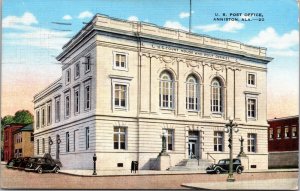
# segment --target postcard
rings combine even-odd
[[[250,0],[163,0],[159,1],[143,0],[51,0],[10,0],[2,1],[1,124],[1,189],[187,189],[220,190],[298,190],[299,118],[299,1],[293,0]]]

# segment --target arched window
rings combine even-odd
[[[160,79],[160,86],[159,103],[160,107],[163,108],[171,109],[173,108],[174,98],[174,85],[173,80],[171,76],[168,72],[165,72],[161,74]]]
[[[214,113],[221,113],[222,111],[222,87],[220,83],[217,79],[215,79],[212,81],[211,90],[211,111]]]
[[[199,109],[200,96],[199,91],[199,84],[194,76],[191,76],[187,78],[186,87],[186,108],[187,110],[191,110],[198,111]]]

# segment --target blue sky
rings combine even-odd
[[[25,0],[3,0],[2,26],[3,38],[3,58],[2,63],[3,83],[17,84],[16,89],[3,90],[3,100],[8,96],[18,97],[17,88],[24,88],[25,82],[30,84],[30,79],[39,83],[32,92],[25,95],[26,99],[20,106],[30,109],[33,94],[61,75],[61,67],[54,58],[61,52],[62,45],[66,42],[84,26],[81,22],[88,22],[94,14],[99,13],[118,18],[152,23],[162,26],[187,30],[189,25],[189,0],[96,0]],[[298,8],[296,0],[219,0],[192,0],[192,32],[212,36],[218,38],[240,41],[244,43],[268,48],[268,56],[275,58],[268,66],[268,93],[269,117],[298,114],[298,99],[299,51]],[[232,22],[224,21],[213,21],[216,13],[220,14],[225,13],[229,17],[229,13],[241,13],[245,19],[245,14],[252,13],[262,13],[264,21],[251,20],[259,17],[248,17],[251,21],[241,21],[242,17],[238,16],[239,21]],[[16,108],[4,100],[1,111],[5,114],[12,114]],[[51,22],[62,22],[71,23],[71,25],[58,25]],[[291,100],[290,103],[283,102],[287,99]],[[27,79],[23,80],[25,72]]]

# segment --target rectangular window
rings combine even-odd
[[[86,129],[86,134],[85,132],[86,136],[86,149],[89,149],[90,135],[89,127],[86,127],[85,131]]]
[[[296,127],[292,127],[292,136],[293,138],[297,137],[297,128]]]
[[[45,117],[45,108],[42,108],[42,126],[45,126],[46,122]]]
[[[86,61],[84,64],[85,64],[85,71],[86,73],[90,71],[90,64],[91,66],[90,59],[91,61],[90,56],[87,56],[85,57]]]
[[[47,106],[47,124],[50,125],[52,121],[52,102],[50,102]]]
[[[86,110],[90,110],[91,106],[91,94],[90,85],[88,84],[89,85],[85,85],[84,92],[84,109]]]
[[[281,139],[281,128],[279,128],[281,127],[277,128],[277,139]]]
[[[80,95],[79,87],[75,89],[74,92],[74,113],[77,114],[79,113],[80,109],[80,97],[79,93]]]
[[[39,138],[37,141],[37,148],[36,146],[37,151],[37,155],[39,155]]]
[[[166,142],[167,150],[174,150],[174,145],[173,147],[174,141],[174,130],[172,129],[165,129],[166,133],[167,133]]]
[[[269,138],[270,140],[274,139],[274,130],[275,129],[271,128],[269,130]]]
[[[256,142],[257,138],[256,134],[250,134],[252,133],[248,134],[248,152],[256,152]]]
[[[66,152],[69,152],[70,150],[69,145],[70,147],[69,140],[69,132],[66,132]]]
[[[254,73],[247,73],[247,85],[250,86],[255,87],[256,85],[256,74]]]
[[[74,67],[74,71],[75,75],[74,74],[75,79],[76,79],[80,77],[80,62],[77,62]]]
[[[31,133],[30,140],[32,143],[34,140],[34,135],[35,134]]]
[[[115,53],[114,56],[114,69],[123,70],[127,70],[127,54],[117,53]]]
[[[285,137],[286,139],[290,137],[289,132],[289,128],[287,127],[283,128],[285,129]]]
[[[42,142],[42,152],[44,155],[45,151],[45,139],[43,137]]]
[[[224,133],[222,132],[214,132],[214,151],[224,151],[223,145],[224,143],[223,139],[224,141]]]
[[[40,126],[40,112],[38,109],[36,112],[36,128],[39,128]]]
[[[114,92],[114,96],[115,96],[114,100],[114,104],[115,108],[126,108],[127,106],[126,102],[127,98],[127,87],[126,85],[116,84],[115,83]]]
[[[250,98],[248,98],[247,107],[247,117],[252,119],[256,119],[256,99]]]
[[[69,84],[71,79],[71,71],[69,68],[66,72],[66,74],[65,78],[66,84]]]
[[[123,149],[123,151],[126,147],[126,127],[114,127],[114,132],[113,136],[115,137],[113,137],[114,143],[114,149]]]
[[[70,116],[70,96],[68,92],[65,96],[65,116],[66,118]]]
[[[55,99],[55,122],[59,122],[60,120],[60,97],[59,97]]]

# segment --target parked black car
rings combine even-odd
[[[7,163],[6,167],[9,168],[13,168],[13,166],[16,160],[16,158],[11,158],[13,159],[10,159]]]
[[[23,157],[19,157],[14,160],[14,164],[12,166],[13,170],[14,169],[20,168],[19,167],[23,160]]]
[[[217,164],[213,164],[210,166],[206,168],[206,172],[209,173],[214,173],[219,174],[224,172],[228,172],[229,171],[229,167],[230,159],[221,159]],[[236,173],[241,174],[243,172],[244,168],[244,166],[242,166],[240,159],[233,159],[233,172],[238,172]]]
[[[58,172],[60,169],[61,165],[60,161],[52,159],[53,158],[49,155],[51,154],[45,154],[44,157],[33,157],[29,159],[29,161],[26,166],[25,171],[32,171],[40,173],[47,172],[53,172],[58,173]]]
[[[21,161],[18,167],[16,167],[20,170],[24,170],[26,166],[30,159],[30,157],[23,157],[21,160]]]

